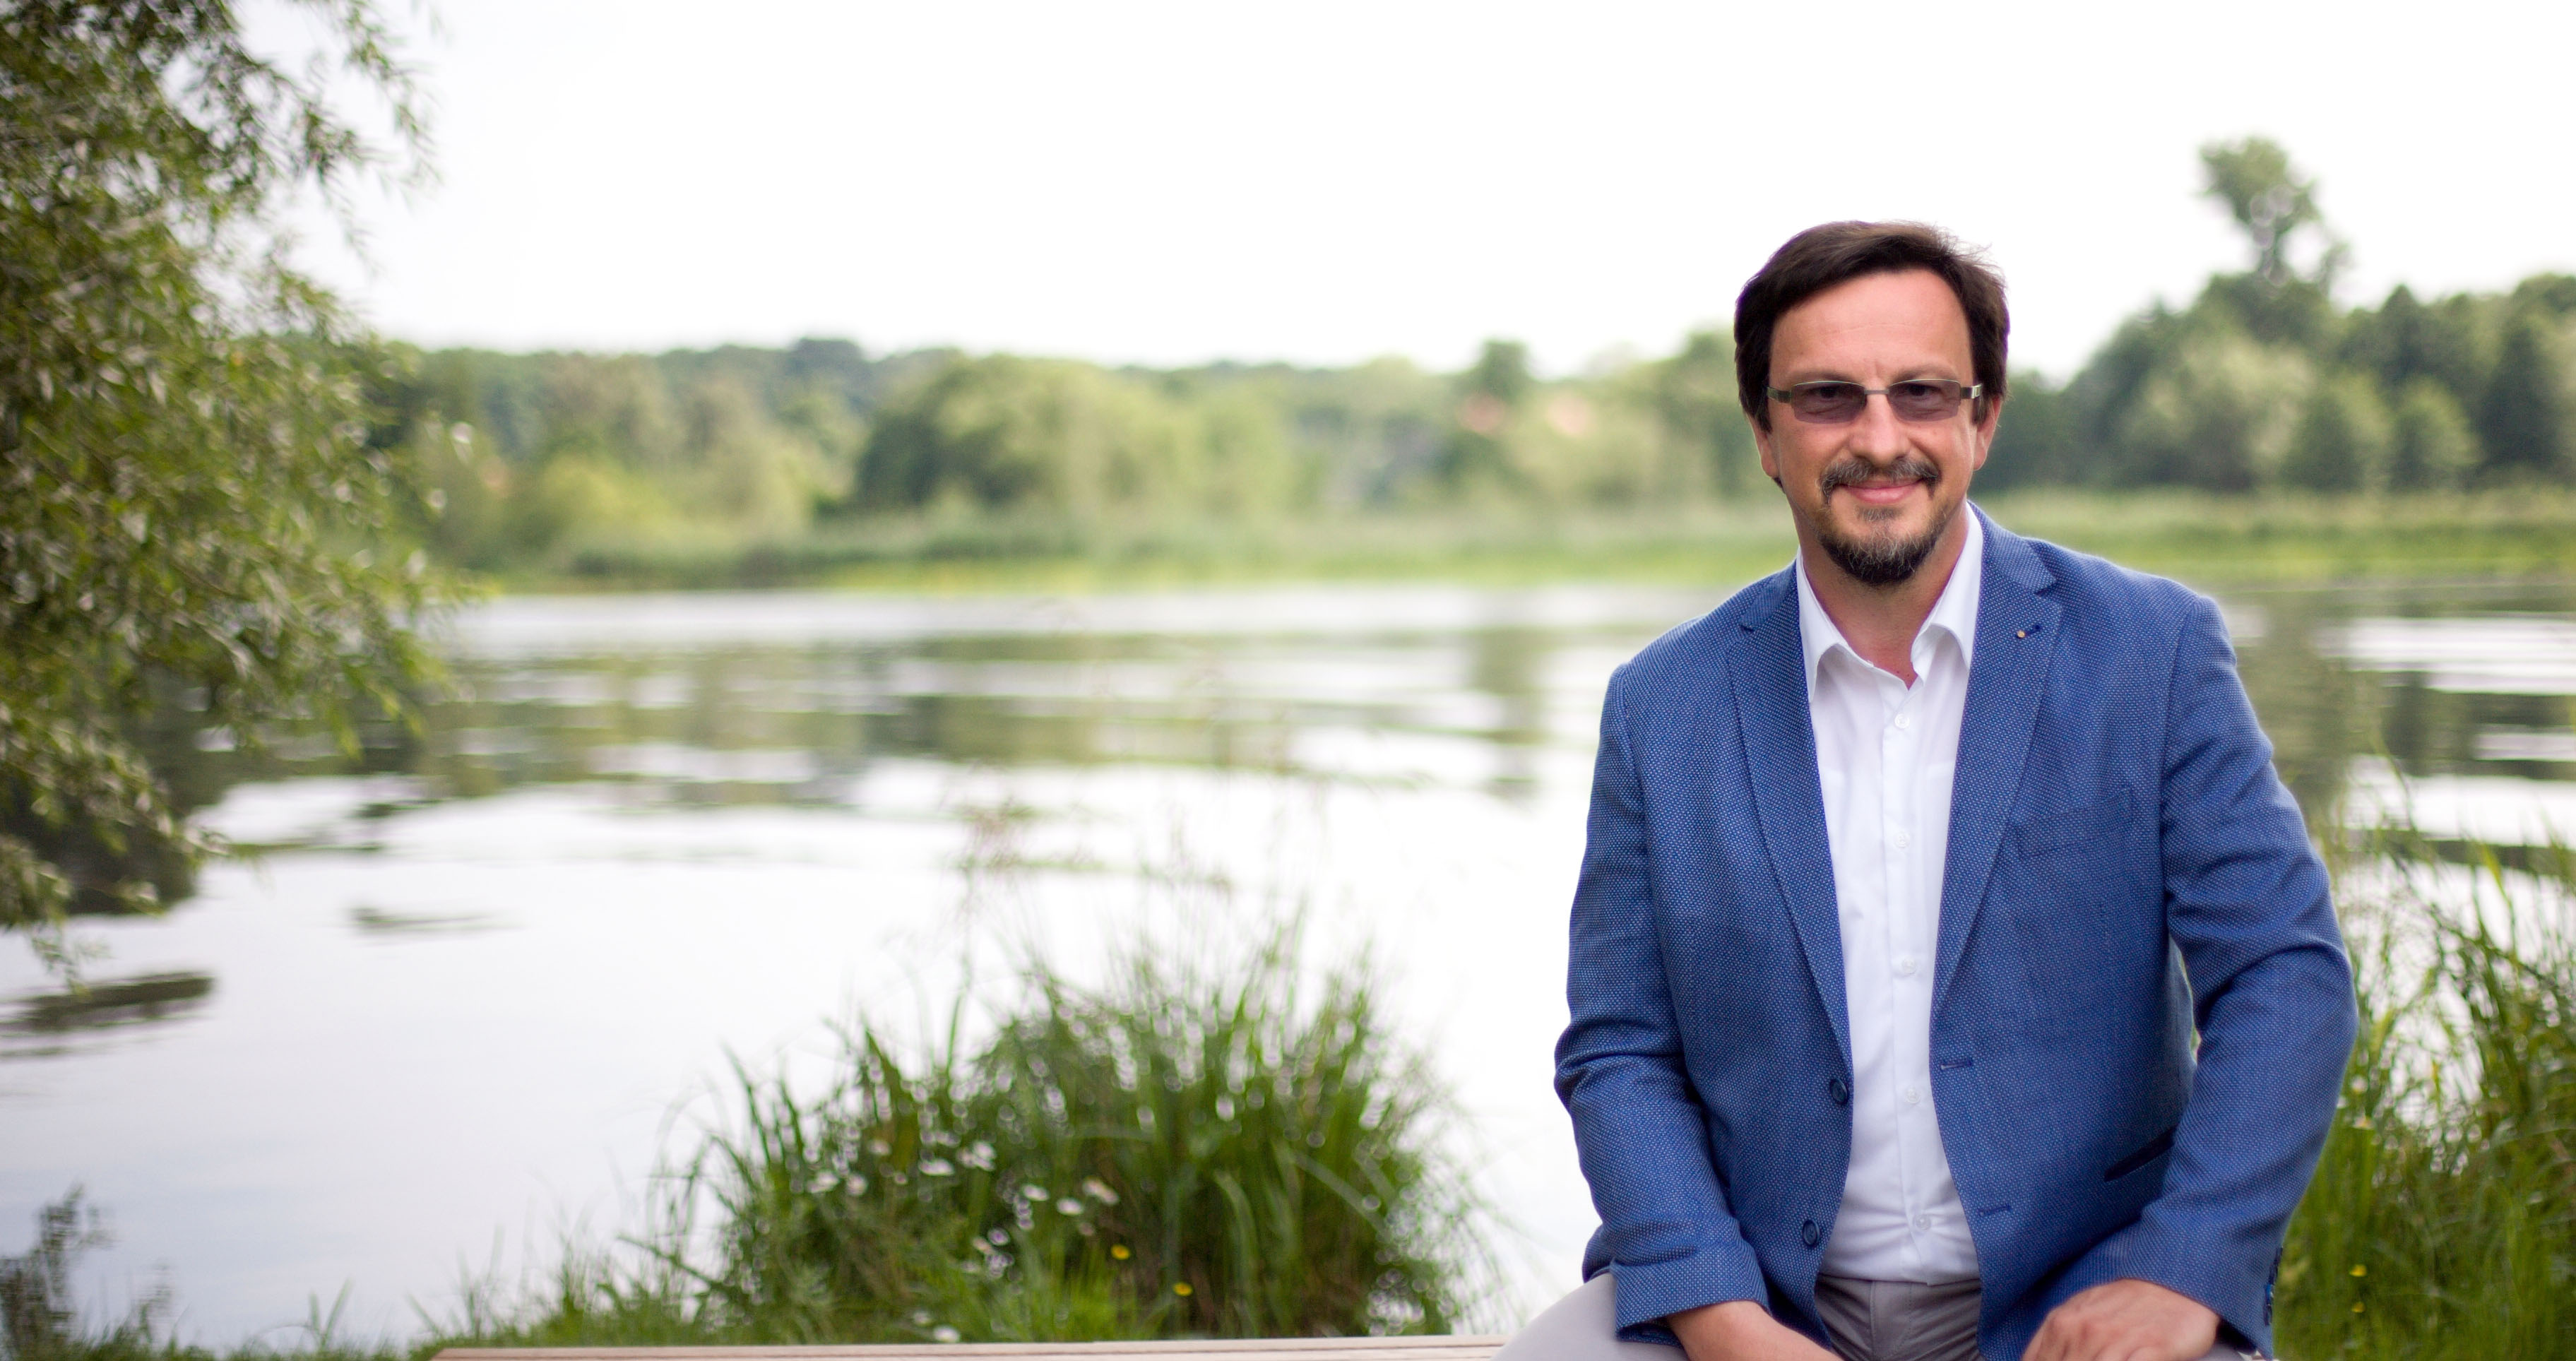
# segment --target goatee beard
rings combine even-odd
[[[1909,580],[1929,557],[1957,511],[1955,506],[1938,515],[1922,534],[1911,538],[1855,540],[1837,533],[1830,516],[1821,517],[1817,527],[1822,547],[1839,568],[1861,583],[1880,589]],[[1846,458],[1825,469],[1819,483],[1827,504],[1834,490],[1845,485],[1866,482],[1881,475],[1920,481],[1929,491],[1937,486],[1941,470],[1928,460],[1907,455],[1881,468],[1857,458]]]

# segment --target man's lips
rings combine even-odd
[[[1899,504],[1915,489],[1923,484],[1919,478],[1896,479],[1843,483],[1836,489],[1850,494],[1863,505],[1885,506]]]

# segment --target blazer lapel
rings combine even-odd
[[[1937,1015],[1984,898],[2030,748],[2058,633],[2062,607],[2040,593],[2055,580],[2025,541],[2002,530],[1986,519],[1986,552],[1975,648],[1959,741],[1939,924],[1934,1010]]]
[[[1743,617],[1743,633],[1729,653],[1730,677],[1761,831],[1812,977],[1847,1065],[1851,1060],[1838,908],[1810,714],[1794,577],[1785,572],[1771,579],[1772,608],[1748,610]]]

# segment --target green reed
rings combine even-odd
[[[1304,987],[1285,936],[1226,968],[1173,967],[1138,952],[1095,988],[1038,968],[972,1044],[955,1018],[943,1045],[915,1057],[866,1024],[844,1031],[836,1081],[818,1093],[738,1069],[738,1110],[666,1184],[640,1266],[592,1256],[565,1265],[543,1298],[504,1308],[477,1296],[450,1330],[460,1340],[520,1343],[1033,1340],[1447,1332],[1489,1277],[1480,1207],[1443,1143],[1450,1131],[1440,1090],[1386,1027],[1370,972],[1351,965]]]
[[[2576,862],[2562,846],[2518,856],[2513,869],[2491,848],[2438,842],[2400,827],[2366,837],[2343,855],[2344,913],[2353,941],[2363,1031],[2317,1177],[2291,1227],[2279,1288],[2279,1348],[2290,1357],[2554,1359],[2576,1354]]]

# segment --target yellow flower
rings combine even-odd
[[[2357,1278],[2366,1276],[2366,1266],[2357,1264],[2350,1269],[2350,1276]]]
[[[2364,1305],[2360,1302],[2355,1302],[2352,1307],[2352,1313],[2359,1314],[2364,1312]]]
[[[1173,1290],[1176,1295],[1182,1297],[1189,1297],[1193,1292],[1192,1288],[1188,1282],[1178,1282],[1173,1285]]]
[[[1124,1244],[1111,1246],[1110,1253],[1114,1259],[1122,1261],[1129,1259],[1132,1254]]]

